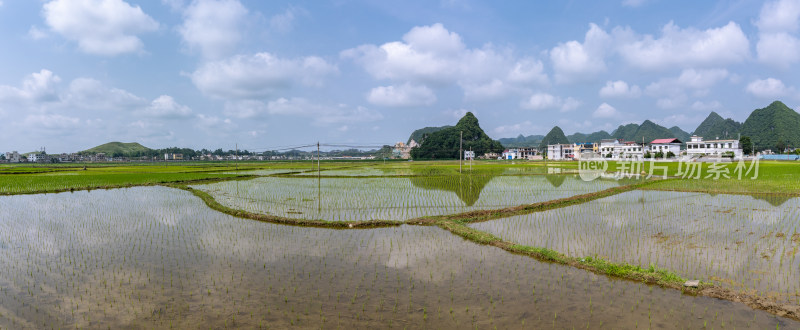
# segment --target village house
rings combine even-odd
[[[575,150],[574,145],[568,144],[554,144],[552,145],[548,145],[547,156],[546,154],[547,159],[552,160],[574,160],[574,152]]]
[[[687,142],[687,147],[686,151],[688,156],[698,157],[707,156],[711,156],[722,157],[728,155],[732,155],[733,158],[742,158],[743,152],[739,145],[739,140],[731,139],[718,140],[720,139],[704,141],[702,136],[692,136],[690,142]]]
[[[660,152],[663,154],[663,157],[666,157],[669,152],[676,156],[680,154],[682,142],[676,138],[666,138],[664,139],[656,139],[651,142],[648,148],[649,152],[654,155]]]
[[[21,158],[20,154],[16,151],[11,151],[13,152],[6,152],[5,155],[5,159],[10,163],[17,163],[21,162]]]

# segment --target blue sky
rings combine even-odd
[[[556,124],[568,134],[604,129],[610,132],[619,125],[649,119],[668,127],[676,125],[690,132],[712,111],[743,122],[751,111],[778,99],[795,109],[800,103],[797,65],[800,58],[800,0],[758,1],[675,1],[653,0],[594,1],[370,1],[342,0],[324,1],[168,0],[137,1],[129,0],[0,0],[0,151],[31,151],[45,146],[50,153],[79,151],[108,141],[139,142],[150,147],[239,148],[262,150],[316,142],[371,146],[405,140],[415,128],[453,124],[468,110],[476,114],[484,130],[494,138],[546,133]]]

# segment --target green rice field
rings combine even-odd
[[[454,328],[800,328],[800,164],[762,161],[758,178],[682,178],[677,164],[666,164],[668,179],[637,177],[615,180],[613,171],[626,166],[610,162],[606,173],[596,180],[583,180],[576,162],[515,162],[481,161],[460,168],[458,162],[303,162],[104,164],[0,166],[0,308],[0,329],[37,328]],[[701,280],[698,288],[684,287],[684,280]],[[733,172],[736,164],[721,165]]]

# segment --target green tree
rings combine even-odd
[[[752,154],[753,146],[752,142],[749,136],[741,136],[739,140],[739,144],[741,148],[742,148],[745,155],[750,155]]]

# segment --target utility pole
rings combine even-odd
[[[238,143],[236,143],[235,146],[236,151],[235,154],[235,166],[237,173],[238,171]]]
[[[462,171],[462,164],[463,150],[462,152],[463,146],[463,131],[460,131],[460,139],[459,158],[459,173],[463,172]]]
[[[317,145],[317,151],[318,169],[318,180],[321,176],[320,159],[320,144],[318,140]]]

